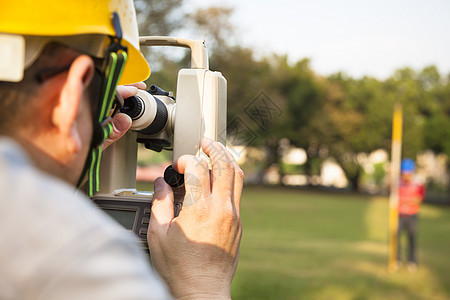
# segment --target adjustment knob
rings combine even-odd
[[[164,174],[164,179],[171,187],[175,188],[184,185],[184,175],[179,173],[178,172],[174,170],[172,166],[168,166],[165,171]]]

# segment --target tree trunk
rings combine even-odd
[[[349,163],[344,163],[341,159],[337,158],[336,157],[336,161],[342,169],[343,170],[346,177],[350,184],[353,191],[359,191],[360,186],[359,185],[359,179],[361,172],[361,167],[357,162]],[[352,165],[347,165],[350,164]]]
[[[448,161],[446,167],[447,177],[446,192],[447,190],[446,197],[446,202],[449,203],[450,203],[450,161]]]
[[[359,181],[360,174],[361,172],[361,168],[358,167],[357,171],[352,175],[351,176],[347,175],[348,178],[351,184],[352,188],[352,190],[357,191],[359,191],[360,186]]]
[[[313,159],[318,156],[318,146],[316,145],[309,145],[309,146],[306,150],[307,160],[305,164],[305,175],[307,176],[308,182],[308,186],[311,187],[312,185],[313,167]]]
[[[266,151],[266,158],[264,162],[262,164],[263,168],[262,172],[264,177],[264,175],[269,168],[274,164],[279,162],[280,160],[278,152],[278,139],[274,138],[268,138],[266,141],[264,146]],[[261,180],[263,179],[262,177]]]

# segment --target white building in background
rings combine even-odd
[[[347,186],[348,182],[343,171],[338,164],[331,159],[326,159],[321,167],[321,171],[319,176],[313,176],[309,179],[308,176],[301,174],[295,174],[285,175],[282,179],[284,184],[287,185],[296,186],[307,185],[309,181],[312,185],[320,185],[338,188],[343,188]],[[283,162],[287,164],[297,165],[301,165],[307,162],[307,154],[305,150],[300,148],[290,147],[289,149],[283,157]]]
[[[305,150],[300,148],[290,147],[286,154],[284,155],[282,159],[284,163],[288,164],[299,165],[306,163],[307,159],[307,154]]]
[[[431,151],[426,151],[417,155],[417,176],[419,180],[425,181],[430,179],[439,184],[446,185],[448,182],[448,177],[449,175],[446,168],[448,159],[447,155],[440,154],[436,155]]]
[[[278,166],[273,166],[268,169],[264,175],[264,182],[270,184],[278,184],[282,180],[283,184],[290,186],[302,186],[310,183],[314,185],[320,185],[337,188],[343,188],[347,187],[349,183],[342,168],[331,158],[324,161],[321,167],[321,171],[320,176],[313,176],[310,178],[303,174],[289,174],[281,178],[279,173]],[[448,176],[446,168],[448,158],[444,155],[435,155],[432,151],[427,151],[417,155],[417,177],[424,182],[431,179],[435,182],[445,185],[448,181]],[[375,174],[375,165],[382,164],[386,173],[386,177],[385,181],[387,182],[390,164],[389,162],[390,154],[385,150],[380,149],[368,154],[361,153],[357,158],[363,168],[365,173],[369,176]],[[250,161],[263,161],[265,158],[265,151],[256,147],[235,146],[227,145],[227,147],[240,165]],[[304,149],[288,146],[282,158],[283,163],[294,165],[303,165],[307,160],[307,155]],[[369,192],[379,192],[381,187],[370,181],[365,181],[363,188]],[[251,178],[253,174],[247,174],[246,178]]]
[[[331,159],[326,159],[322,165],[321,170],[320,180],[320,184],[324,186],[339,188],[344,188],[348,186],[348,181],[343,170],[335,161]]]
[[[297,165],[301,165],[307,162],[307,155],[305,150],[300,148],[289,147],[282,159],[283,163],[288,164]],[[286,175],[281,179],[284,185],[291,186],[302,186],[308,184],[308,176],[301,174],[289,174],[291,175]]]

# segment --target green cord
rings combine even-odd
[[[103,92],[104,90],[102,105],[98,121],[100,123],[104,120],[107,114],[112,108],[113,103],[116,90],[115,88],[122,73],[127,57],[127,53],[125,52],[119,53],[111,52],[109,57],[105,74],[107,79],[105,84],[102,87]],[[100,145],[92,150],[92,157],[89,174],[89,184],[88,191],[89,197],[93,196],[95,192],[98,192],[100,185],[100,181],[99,176],[101,156],[102,154],[101,149],[101,145]],[[103,129],[103,142],[107,139],[113,131],[113,125],[109,122]],[[118,64],[120,69],[116,70]]]

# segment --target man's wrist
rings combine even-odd
[[[179,285],[173,290],[175,298],[179,300],[199,300],[208,299],[227,300],[231,299],[231,284],[224,283],[223,279],[217,281],[207,277],[200,280],[196,280],[196,284],[183,285]]]

